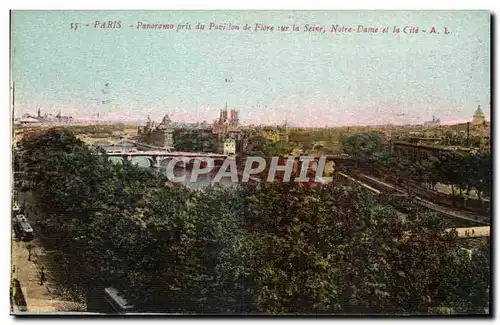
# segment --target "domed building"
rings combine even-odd
[[[478,105],[478,107],[476,111],[473,116],[472,123],[474,125],[481,125],[485,124],[485,118],[484,114],[481,109],[480,105]]]
[[[160,123],[156,127],[154,122],[152,122],[149,116],[145,127],[139,127],[138,134],[142,141],[153,146],[160,147],[167,149],[174,149],[174,141],[173,137],[174,127],[172,122],[168,115],[165,115]]]

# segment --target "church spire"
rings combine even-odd
[[[226,101],[224,110],[221,110],[221,118],[222,122],[225,122],[226,121],[228,117],[227,110],[227,103]]]

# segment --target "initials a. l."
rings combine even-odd
[[[437,32],[435,27],[433,26],[430,31],[429,33],[432,34],[432,33],[439,34],[439,32]],[[450,33],[447,28],[448,27],[444,27],[444,34],[450,34]]]

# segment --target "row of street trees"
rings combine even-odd
[[[331,184],[318,188],[298,187],[291,183],[248,184],[237,189],[214,187],[201,191],[167,187],[162,176],[129,164],[111,165],[104,154],[93,151],[67,131],[51,130],[25,137],[18,146],[20,150],[19,165],[26,175],[36,208],[43,217],[46,231],[41,240],[59,255],[65,282],[75,283],[83,294],[105,286],[121,288],[144,311],[195,313],[326,313],[349,314],[372,313],[484,313],[489,301],[489,250],[486,244],[469,257],[454,233],[446,233],[438,217],[413,207],[405,218],[384,201],[359,188]]]
[[[452,191],[452,196],[455,197],[455,187],[461,192],[469,194],[471,190],[476,190],[479,198],[483,196],[490,197],[491,191],[492,168],[490,151],[482,151],[478,153],[467,153],[456,151],[444,151],[431,155],[417,157],[413,156],[399,156],[393,153],[389,144],[383,142],[382,137],[376,133],[359,133],[344,138],[342,144],[344,152],[356,158],[364,167],[374,169],[383,169],[397,174],[406,180],[407,185],[411,187],[411,181],[419,183],[433,189],[438,183],[449,185]]]

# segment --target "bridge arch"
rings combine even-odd
[[[170,156],[159,156],[158,159],[159,166],[162,168],[166,168],[167,167],[169,162],[174,158]]]
[[[125,161],[126,160],[122,157],[115,156],[111,156],[108,158],[111,163],[115,164],[119,164],[123,165]]]
[[[148,168],[154,166],[156,163],[152,157],[148,156],[131,156],[131,163],[136,165],[140,167]]]

